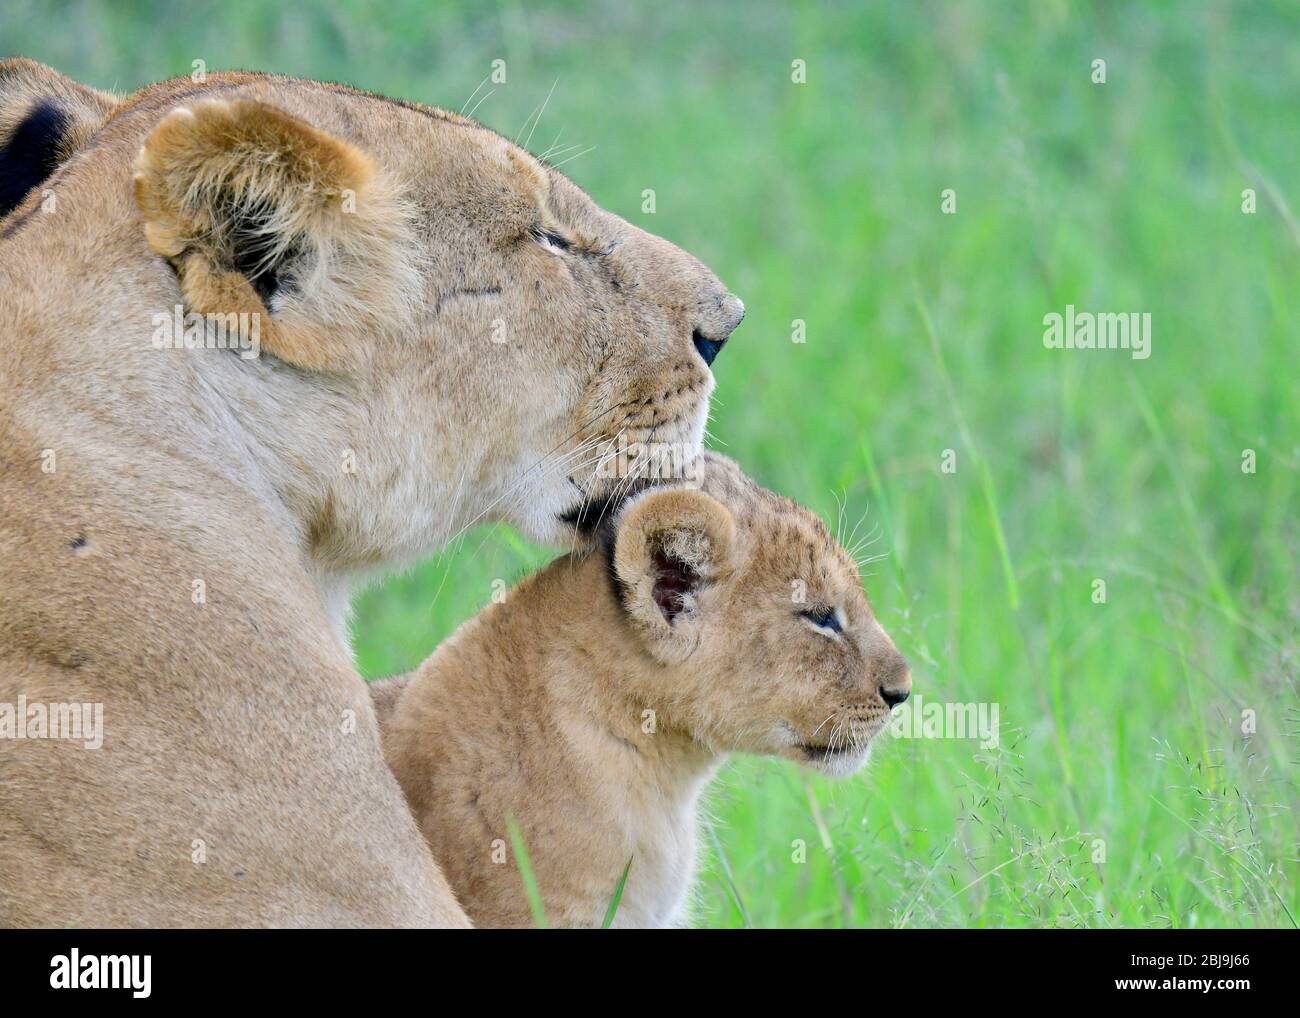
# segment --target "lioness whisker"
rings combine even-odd
[[[460,111],[463,116],[465,113],[465,109],[478,93],[481,88],[487,83],[491,77],[491,72],[488,73],[476,87],[462,106]]]
[[[558,76],[554,81],[529,131],[528,135],[523,144],[523,148],[527,150],[530,144],[534,132],[544,114],[550,99],[558,83]]]

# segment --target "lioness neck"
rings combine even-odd
[[[521,832],[552,924],[595,925],[602,920],[623,869],[631,862],[615,926],[683,925],[694,868],[698,796],[720,760],[685,733],[664,722],[636,691],[647,687],[656,666],[634,649],[600,556],[560,560],[511,592],[504,604],[491,606],[447,641],[415,675],[384,730],[385,750],[426,834],[472,920],[481,925],[531,925],[532,920],[515,867],[494,864],[481,842],[485,825],[494,838],[507,838],[506,817],[513,817]]]
[[[0,239],[0,290],[13,297],[0,306],[0,332],[22,337],[27,357],[0,356],[0,383],[27,427],[39,435],[54,431],[69,444],[91,452],[102,435],[134,434],[157,437],[139,454],[156,458],[178,488],[197,494],[213,489],[205,474],[215,472],[239,490],[240,511],[300,550],[304,566],[317,579],[333,626],[344,642],[349,594],[358,583],[428,552],[483,507],[455,492],[477,473],[480,451],[470,442],[459,444],[454,462],[441,446],[431,452],[403,424],[412,396],[397,383],[300,371],[268,355],[246,359],[233,349],[189,349],[159,345],[159,321],[188,313],[174,271],[146,248],[129,188],[98,187],[95,167],[112,153],[106,144],[84,157],[92,166],[60,184],[58,215],[37,212],[7,225],[16,236]],[[107,293],[117,298],[111,314],[89,319],[83,308],[101,308]],[[42,309],[26,295],[57,292],[59,300]],[[456,512],[441,520],[427,507],[453,505]],[[129,260],[130,280],[124,284],[123,259]],[[117,141],[138,150],[140,138]],[[127,252],[116,259],[103,257],[103,251]],[[7,254],[21,244],[22,258]]]

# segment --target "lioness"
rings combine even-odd
[[[465,924],[384,762],[371,703],[346,644],[349,595],[362,580],[426,554],[475,520],[506,519],[539,541],[572,540],[572,522],[613,484],[592,468],[615,440],[698,450],[713,382],[708,364],[744,314],[742,305],[692,256],[604,211],[555,170],[468,118],[335,85],[245,72],[153,84],[116,104],[30,61],[0,63],[0,177],[27,196],[0,223],[0,922],[11,926]],[[102,749],[25,722],[85,703],[102,709]]]
[[[872,614],[854,562],[813,513],[752,483],[729,459],[708,453],[702,490],[659,487],[631,498],[601,530],[601,552],[559,559],[463,626],[412,675],[372,684],[386,756],[461,904],[477,926],[520,926],[533,921],[518,869],[504,862],[510,816],[519,826],[550,923],[587,927],[601,923],[628,860],[632,860],[615,925],[633,927],[682,925],[694,868],[697,798],[728,751],[778,755],[832,775],[848,775],[861,766],[890,709],[910,695],[908,666]]]

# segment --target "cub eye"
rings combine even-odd
[[[557,233],[535,226],[531,231],[533,238],[544,248],[557,253],[569,251],[572,246],[569,241]]]
[[[801,616],[814,626],[823,631],[834,633],[842,633],[842,627],[834,609],[826,607],[823,607],[801,612]]]

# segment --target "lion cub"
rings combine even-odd
[[[518,869],[505,861],[509,817],[518,824],[551,925],[599,926],[625,868],[632,861],[614,925],[641,928],[683,925],[694,870],[698,797],[726,754],[735,751],[782,756],[838,777],[858,770],[892,706],[907,698],[911,680],[904,660],[873,616],[854,563],[813,513],[752,483],[729,459],[706,453],[702,489],[656,487],[630,498],[602,528],[599,553],[558,559],[461,627],[415,673],[372,685],[385,753],[444,872],[476,926],[532,926],[533,920]]]

